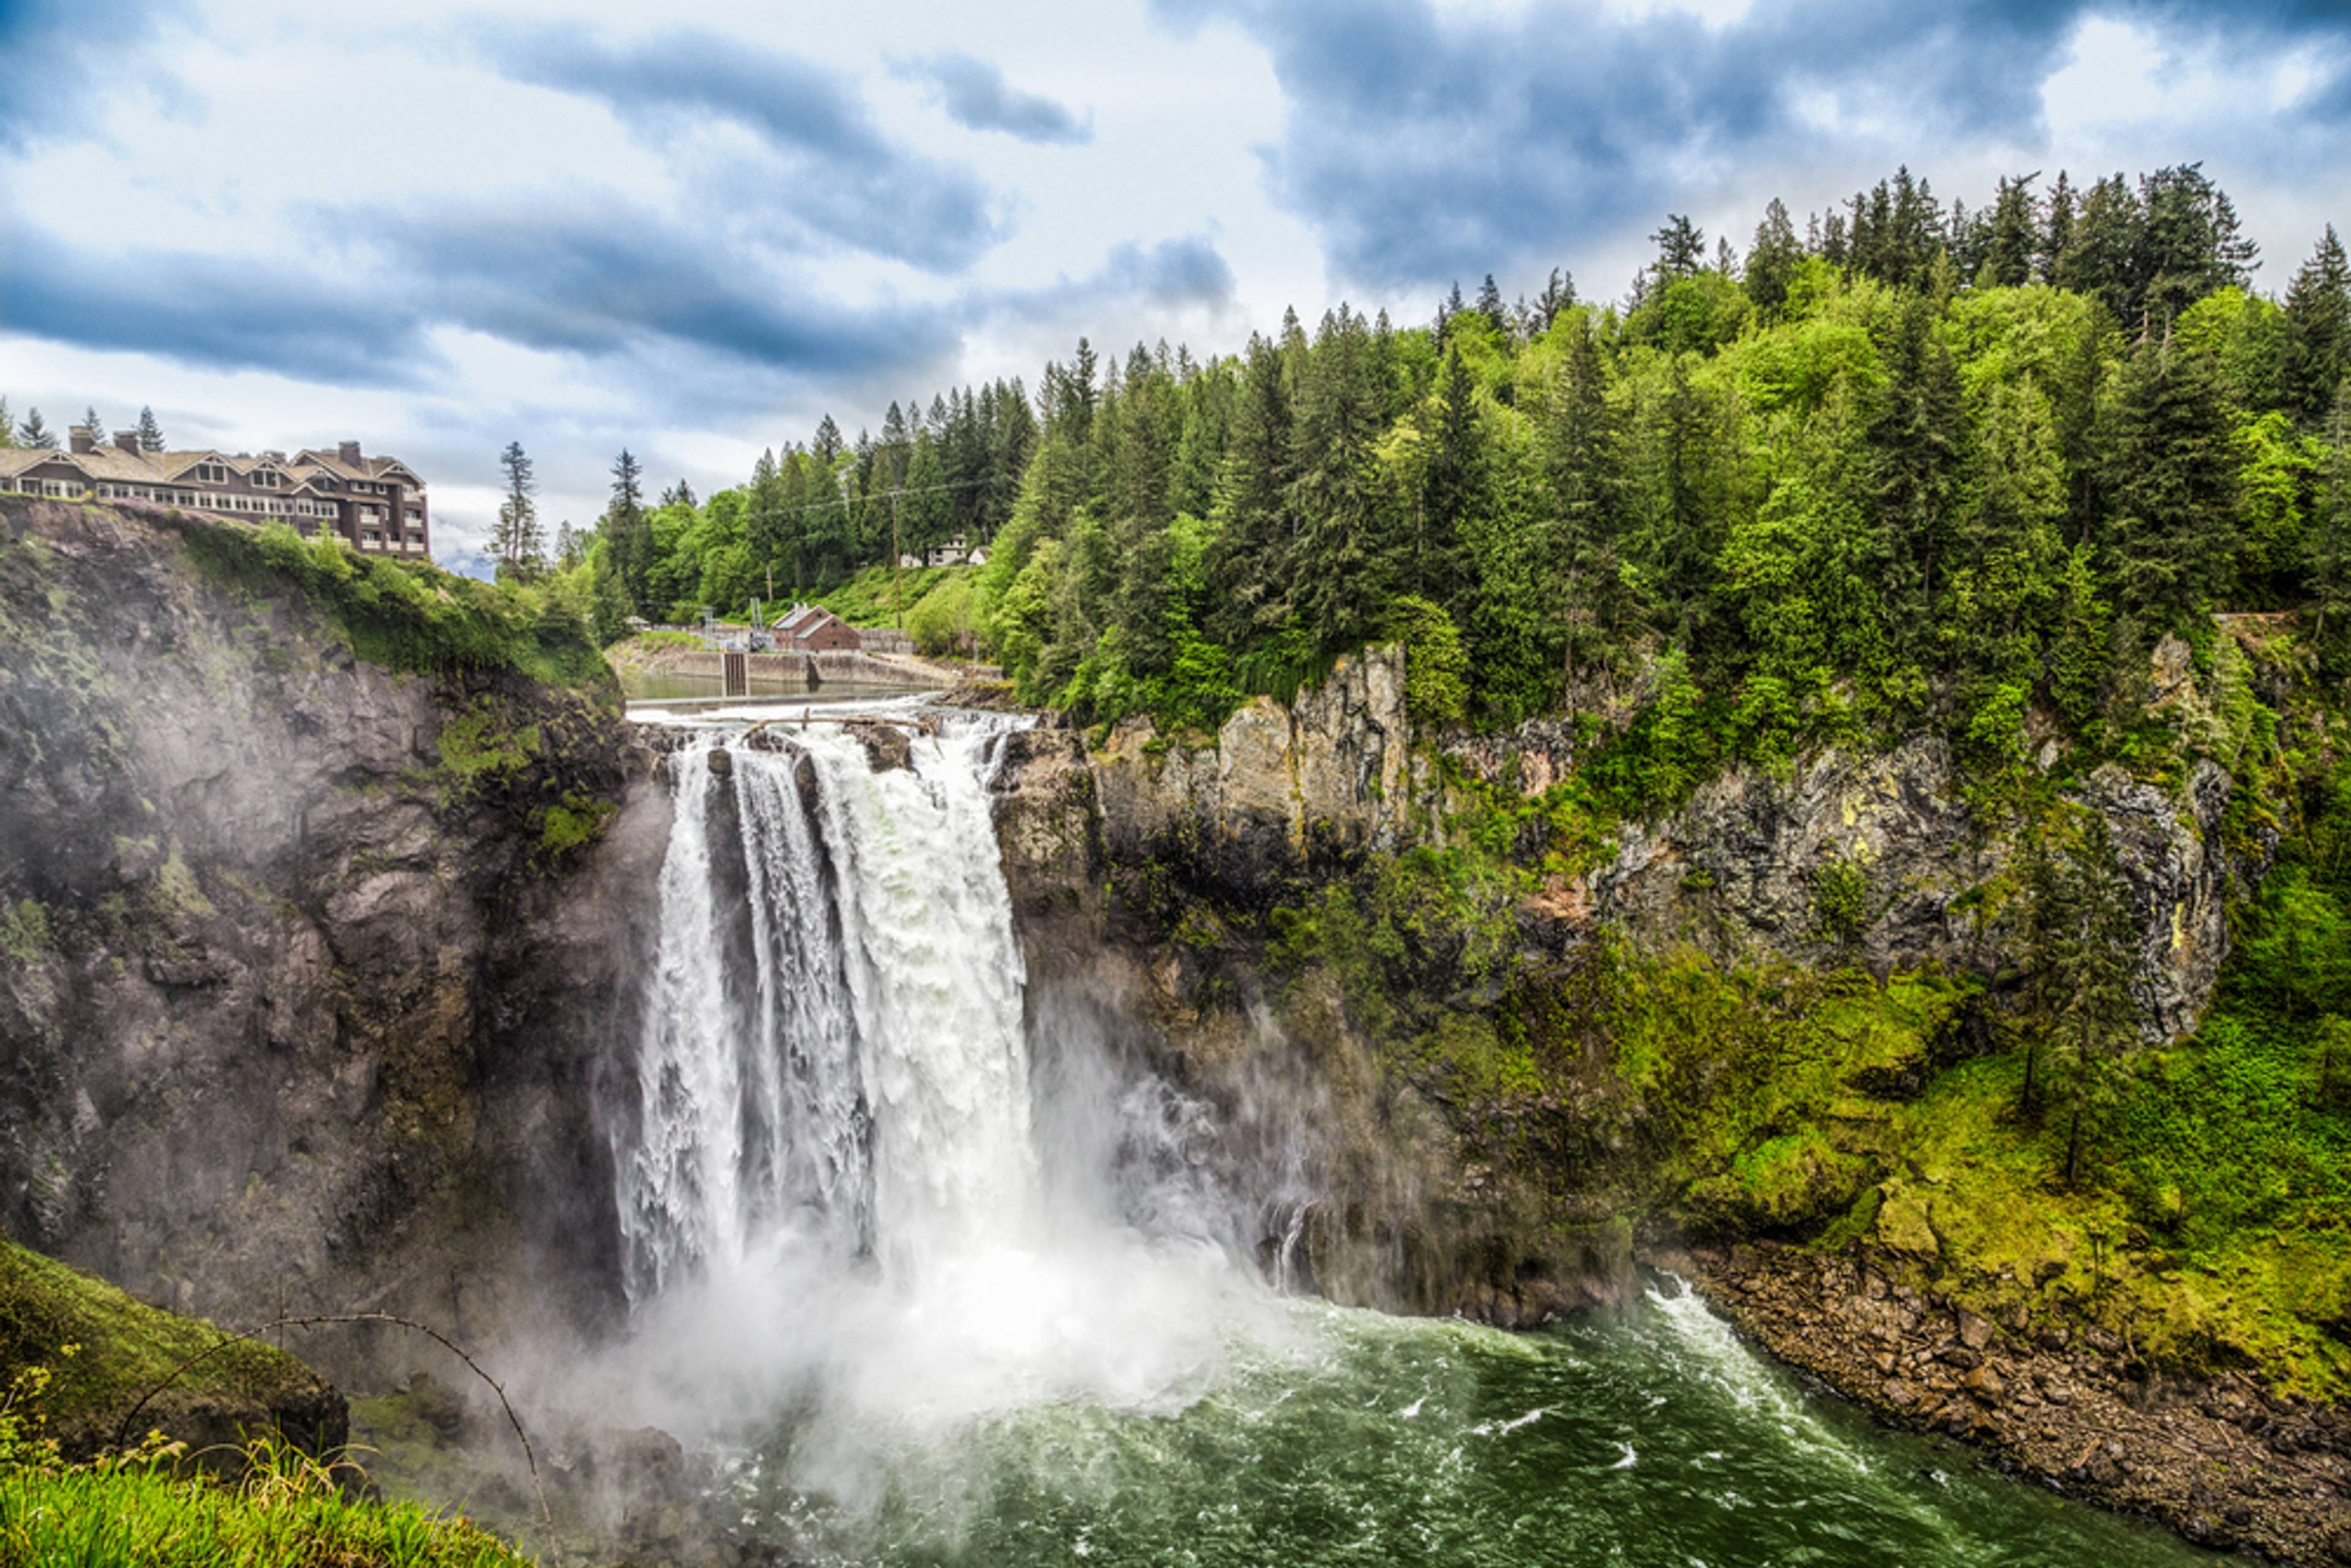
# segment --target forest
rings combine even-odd
[[[749,481],[698,503],[682,485],[654,505],[623,453],[609,511],[564,556],[608,636],[621,621],[816,592],[858,569],[962,533],[991,552],[930,611],[1004,666],[1023,697],[1098,723],[1145,712],[1165,726],[1211,727],[1249,693],[1286,692],[1365,641],[1401,636],[1423,653],[1416,700],[1431,720],[1506,725],[1556,706],[1580,683],[1638,674],[1649,694],[1640,762],[1652,794],[1730,757],[1772,763],[1822,740],[1939,726],[1985,774],[2018,766],[2036,704],[2095,736],[2167,632],[2209,644],[2211,612],[2301,611],[2333,661],[2351,651],[2351,466],[2343,381],[2351,368],[2351,267],[2331,226],[2278,299],[2252,287],[2257,256],[2226,193],[2192,164],[2131,179],[2006,178],[1984,205],[1946,204],[1906,170],[1800,227],[1774,200],[1742,254],[1674,215],[1626,298],[1589,302],[1556,271],[1536,300],[1507,304],[1492,278],[1414,326],[1341,307],[1209,359],[1161,344],[1047,364],[1033,399],[1018,381],[946,392],[847,442],[829,415],[810,441],[762,456]]]

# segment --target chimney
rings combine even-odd
[[[121,451],[136,455],[141,453],[138,432],[134,430],[115,431],[113,437],[114,445]]]
[[[355,440],[346,440],[340,443],[339,453],[340,461],[346,465],[358,467],[361,462],[361,453],[360,443]]]
[[[89,455],[97,449],[97,433],[92,427],[86,425],[74,425],[69,427],[69,446],[72,453],[78,455]]]

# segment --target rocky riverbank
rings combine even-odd
[[[1660,1260],[1691,1270],[1709,1298],[1740,1331],[1780,1359],[1816,1376],[1896,1426],[1965,1439],[1999,1465],[2107,1507],[2158,1517],[2198,1543],[2298,1564],[2351,1564],[2351,1412],[2273,1393],[2245,1371],[2200,1379],[2170,1375],[2144,1363],[2128,1339],[2095,1325],[1992,1321],[1902,1280],[1902,1271],[1866,1256],[1827,1255],[1795,1247],[1761,1242],[1670,1254]]]

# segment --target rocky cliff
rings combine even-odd
[[[608,1020],[626,1009],[640,934],[628,926],[661,840],[617,808],[651,760],[633,747],[613,690],[550,687],[499,661],[490,633],[439,588],[420,612],[462,635],[451,647],[389,645],[382,583],[362,574],[328,593],[303,590],[298,573],[248,570],[252,533],[173,516],[8,499],[0,510],[0,1213],[10,1234],[162,1303],[236,1325],[294,1312],[409,1311],[464,1337],[552,1317],[590,1324],[611,1309],[607,1161],[590,1113]],[[366,1360],[367,1343],[303,1343],[304,1354],[340,1372]]]
[[[1047,1007],[1082,990],[1100,1012],[1142,1019],[1152,1049],[1237,1108],[1251,1099],[1237,1082],[1267,1075],[1309,1082],[1330,1102],[1313,1159],[1354,1173],[1309,1229],[1326,1239],[1325,1282],[1377,1303],[1483,1312],[1510,1322],[1622,1289],[1630,1244],[1615,1222],[1629,1105],[1604,1061],[1570,1064],[1571,1103],[1516,1108],[1585,1148],[1585,1169],[1533,1173],[1509,1153],[1531,1130],[1460,1102],[1398,1062],[1398,1045],[1317,972],[1305,973],[1289,1010],[1265,1009],[1270,908],[1306,905],[1374,860],[1457,840],[1468,785],[1531,802],[1565,779],[1579,761],[1573,720],[1543,719],[1502,735],[1416,734],[1405,708],[1401,655],[1391,649],[1341,662],[1328,682],[1285,706],[1262,696],[1238,709],[1214,737],[1185,741],[1131,720],[1092,747],[1072,730],[1020,737],[998,777],[1006,862]],[[1969,807],[1949,747],[1925,735],[1877,754],[1816,753],[1780,774],[1729,768],[1672,810],[1613,822],[1607,849],[1582,872],[1529,877],[1508,911],[1506,949],[1455,1011],[1478,1012],[1513,985],[1562,988],[1601,932],[1649,954],[1692,950],[1723,969],[1764,963],[1817,971],[1855,963],[1878,976],[1928,967],[2008,986],[2021,969],[2015,834],[1987,831]],[[2106,821],[2142,936],[2132,983],[2150,1043],[2177,1040],[2202,1013],[2229,946],[2228,906],[2261,875],[2273,838],[2256,831],[2235,852],[2222,842],[2233,780],[2209,758],[2168,789],[2106,765],[2067,788],[2065,797]],[[1823,918],[1823,885],[1840,873],[1853,893],[1840,925]]]

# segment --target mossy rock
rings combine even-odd
[[[148,1306],[104,1281],[0,1239],[0,1385],[27,1368],[46,1368],[51,1375],[39,1406],[68,1458],[86,1457],[111,1446],[143,1395],[169,1382],[138,1411],[128,1437],[133,1442],[152,1428],[185,1442],[193,1455],[224,1444],[241,1449],[241,1437],[274,1429],[308,1452],[339,1448],[348,1434],[345,1402],[333,1387],[294,1356],[266,1343],[241,1341],[214,1351],[228,1336],[214,1325]]]
[[[1745,1234],[1802,1234],[1849,1208],[1871,1176],[1865,1161],[1836,1149],[1819,1130],[1808,1129],[1771,1137],[1739,1154],[1727,1172],[1692,1183],[1686,1192],[1686,1204],[1703,1224]]]

